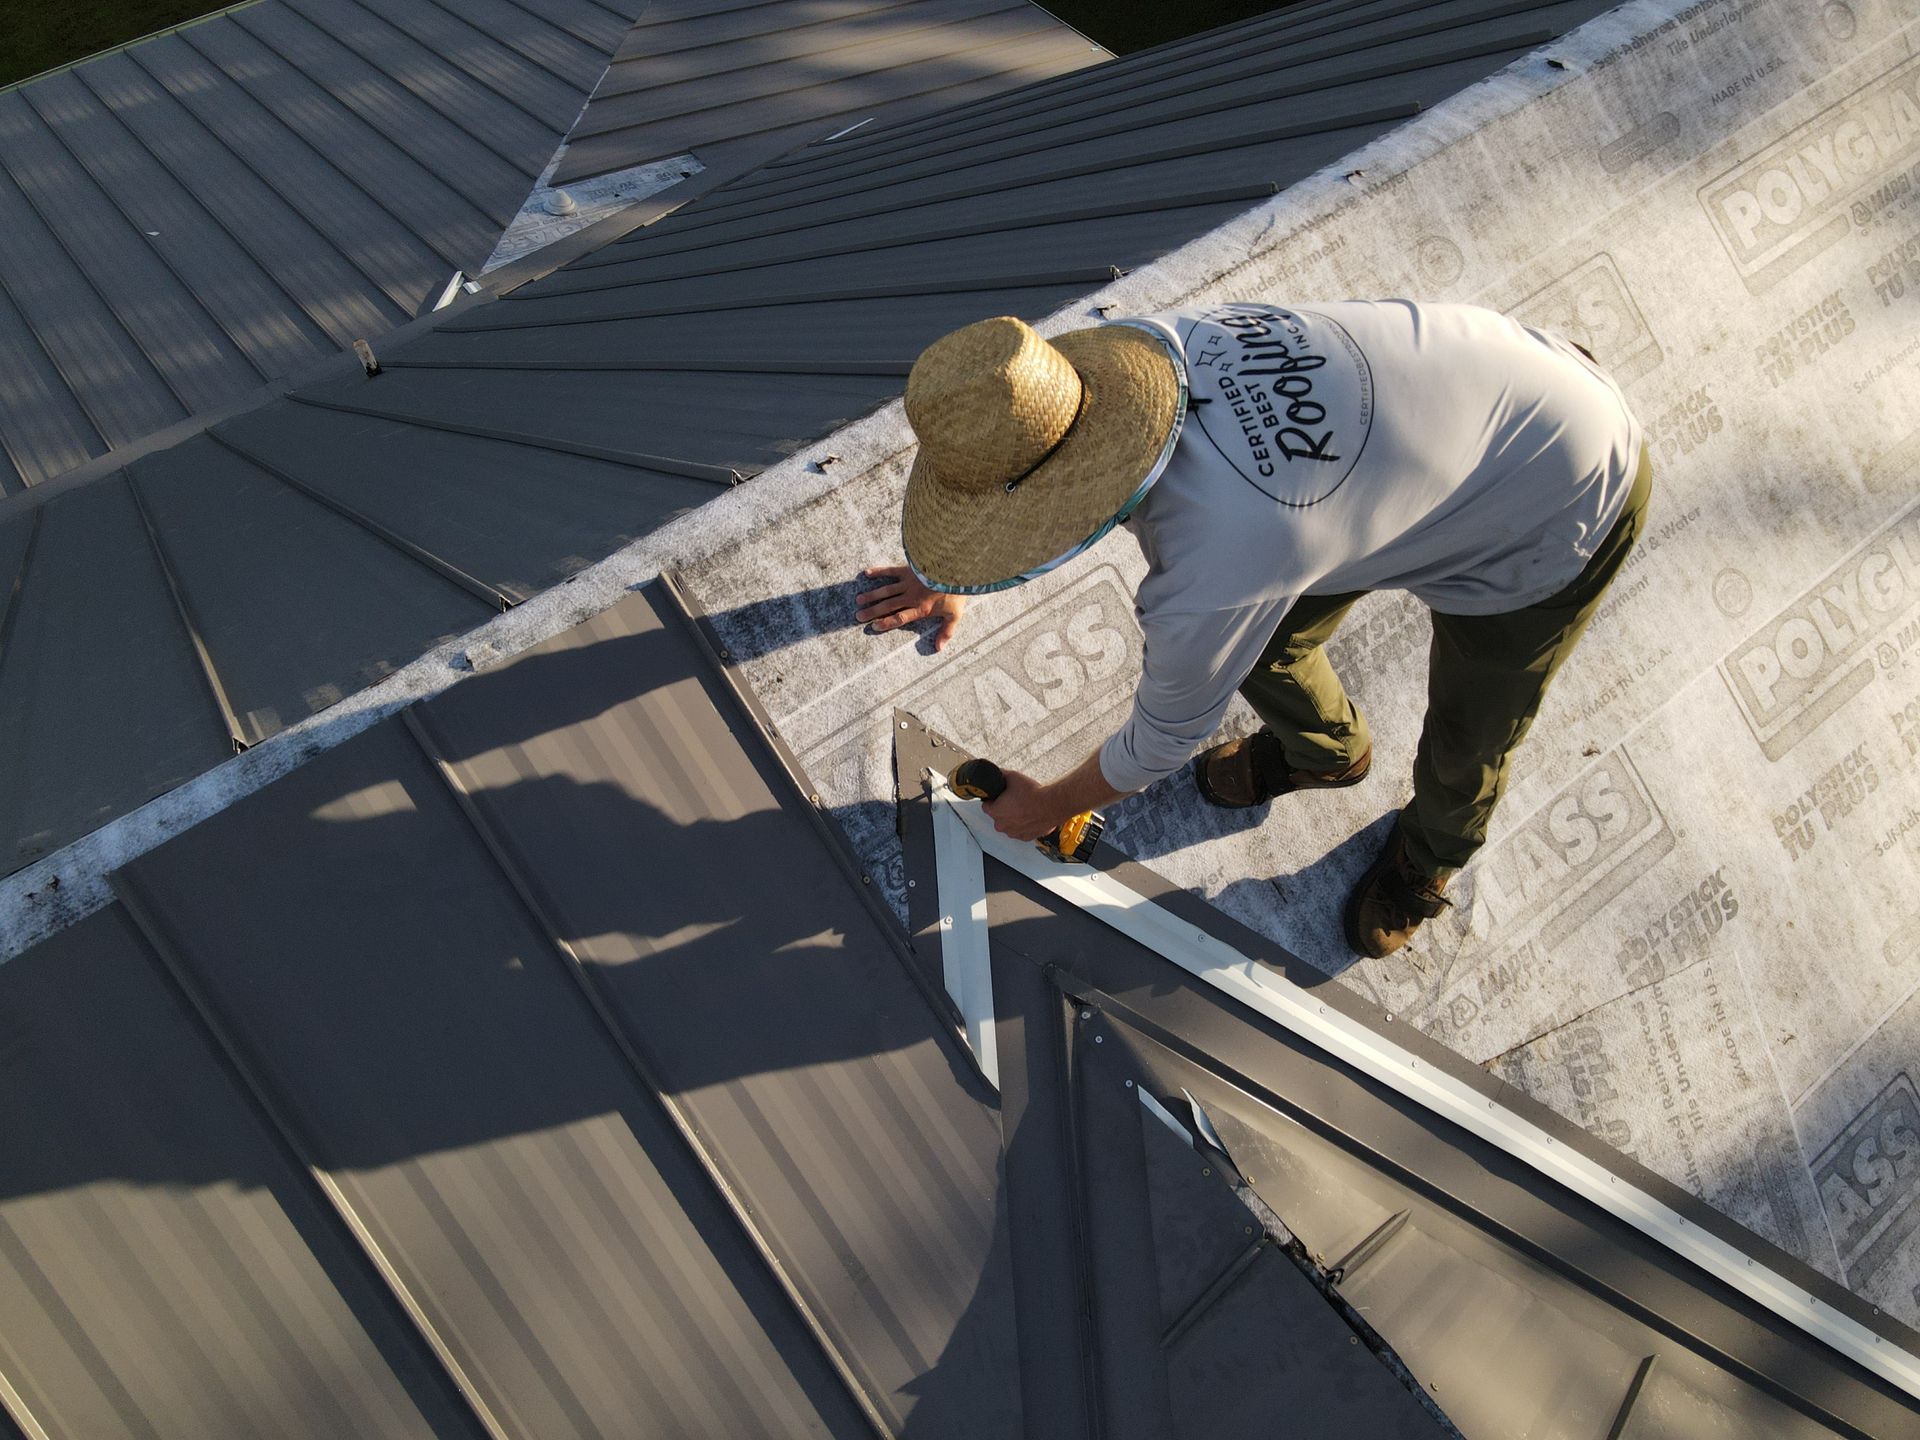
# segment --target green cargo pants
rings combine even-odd
[[[1623,513],[1574,581],[1544,601],[1504,614],[1462,616],[1432,612],[1428,707],[1414,765],[1414,797],[1400,817],[1410,859],[1428,874],[1457,869],[1485,842],[1489,821],[1506,785],[1512,756],[1526,735],[1551,681],[1580,636],[1642,531],[1651,483],[1650,460],[1644,452]],[[1303,597],[1291,607],[1240,692],[1282,744],[1290,769],[1319,772],[1343,770],[1371,747],[1365,718],[1348,698],[1324,652],[1325,643],[1363,592]]]

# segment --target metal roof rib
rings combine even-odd
[[[432,176],[461,193],[495,228],[506,224],[517,207],[517,199],[496,184],[500,172],[517,168],[494,148],[462,132],[440,112],[351,49],[331,38],[296,11],[275,8],[262,15],[251,9],[235,13],[232,23],[294,70],[408,154]]]
[[[405,412],[373,408],[297,394],[286,397],[294,403],[440,430],[591,458],[708,481],[728,486],[744,478],[739,472],[722,467],[666,457],[610,449],[526,432],[454,423]]]
[[[617,56],[593,97],[597,100],[647,90],[661,84],[700,84],[699,76],[723,77],[756,71],[768,65],[841,52],[875,43],[870,38],[842,39],[841,34],[854,28],[855,23],[907,8],[920,12],[938,9],[940,5],[977,7],[992,0],[889,0],[834,13],[818,14],[825,6],[810,10],[817,18],[797,21],[784,13],[772,17],[764,35],[777,38],[778,50],[770,62],[740,42],[757,36],[715,33],[711,23],[692,26],[692,33],[704,37],[687,46],[675,46],[656,36],[639,35],[645,26],[634,27],[640,43],[629,53]],[[670,66],[665,80],[648,74],[649,65],[700,50],[718,50],[743,56],[742,62],[682,75]],[[808,31],[824,32],[817,38],[828,42],[808,48]],[[662,29],[687,23],[677,18],[654,27]],[[771,0],[774,5],[787,9],[791,0]]]
[[[237,27],[200,27],[174,37],[190,48],[371,201],[454,269],[469,263],[497,224],[491,215],[447,180],[428,168],[376,124],[336,98],[253,33]],[[217,56],[204,47],[227,47],[234,38],[266,53],[266,63],[248,63],[243,55]],[[470,211],[469,240],[443,233],[460,223],[449,211],[456,207]],[[406,171],[384,183],[374,178],[374,168],[387,169],[396,161]],[[453,206],[428,210],[420,201],[440,191]],[[259,91],[270,85],[275,104]],[[420,207],[415,219],[408,219],[409,207]],[[301,85],[308,87],[312,94],[297,93]]]
[[[27,268],[14,268],[12,294],[76,401],[110,443],[168,423],[195,408],[181,384],[139,338],[139,325],[103,287],[94,267],[108,264],[102,243],[113,247],[114,274],[131,272],[135,282],[167,269],[163,261],[149,250],[126,248],[131,238],[123,223],[78,240],[87,264],[79,263],[18,168],[21,163],[0,144],[0,166],[8,183],[0,189],[0,218],[6,218],[14,256],[25,259]],[[203,316],[178,311],[182,330],[204,339],[206,347],[196,358],[250,369],[249,381],[260,379],[258,368]],[[16,196],[32,217],[27,227],[2,214]],[[112,418],[104,407],[109,400],[130,414]],[[111,332],[99,334],[95,312],[111,322]],[[163,280],[156,287],[163,296],[172,288]],[[47,312],[36,322],[33,311],[44,307]],[[84,186],[95,183],[82,172]]]
[[[1058,94],[1013,97],[1016,103],[985,108],[977,121],[947,125],[943,117],[855,139],[843,149],[819,152],[819,163],[800,176],[769,167],[760,190],[741,188],[735,195],[740,203],[751,203],[762,195],[787,194],[839,172],[870,175],[887,167],[874,161],[896,164],[924,149],[950,154],[963,136],[966,146],[1021,135],[1024,121],[1044,120],[1047,130],[1063,130],[1085,119],[1132,110],[1152,113],[1150,107],[1164,98],[1206,91],[1235,79],[1266,83],[1290,70],[1306,71],[1301,88],[1267,91],[1269,101],[1433,66],[1456,54],[1416,45],[1422,39],[1457,29],[1485,28],[1487,18],[1442,17],[1417,27],[1392,26],[1371,34],[1362,19],[1325,30],[1325,45],[1303,48],[1294,39],[1264,47],[1235,45],[1224,62],[1219,54],[1204,53],[1178,63],[1154,61],[1146,68],[1167,72],[1147,82],[1123,60],[1057,82]],[[1497,51],[1502,40],[1513,47],[1540,43],[1541,26],[1507,27],[1456,50],[1460,58]],[[1393,47],[1412,51],[1403,57],[1321,74],[1308,67]],[[1504,7],[1499,17],[1521,19],[1563,7],[1522,4]]]
[[[1214,140],[1156,149],[1137,144],[1097,162],[1066,166],[1034,175],[1012,175],[1002,180],[896,199],[895,203],[832,211],[824,218],[787,217],[785,210],[771,212],[763,223],[740,233],[666,243],[683,235],[735,221],[735,216],[693,216],[648,246],[648,257],[709,249],[718,244],[776,234],[784,236],[827,225],[847,223],[986,196],[1000,196],[1032,186],[1051,186],[1082,178],[1333,132],[1404,121],[1419,111],[1412,103],[1363,110]],[[1032,154],[1055,155],[1063,146],[1098,137],[1076,137],[1071,141],[1045,140],[978,160],[928,172],[942,175]],[[1107,134],[1139,136],[1138,131],[1117,126]]]
[[[237,714],[206,643],[204,635],[143,497],[132,465],[121,472],[123,481],[138,514],[155,562],[162,576],[179,622],[190,642],[207,689],[209,699],[221,718],[236,753],[248,747],[247,730]]]
[[[93,829],[107,816],[162,792],[232,755],[231,737],[208,698],[202,675],[128,492],[117,476],[52,499],[42,510],[33,564],[9,615],[9,650],[0,669],[0,729],[10,740],[0,751],[0,810],[7,868],[15,868]]]
[[[402,714],[409,734],[434,766],[530,917],[546,935],[622,1056],[708,1175],[716,1194],[765,1266],[768,1277],[788,1299],[805,1329],[870,1426],[884,1437],[890,1428],[834,1339],[792,1279],[747,1206],[733,1188],[688,1114],[657,1076],[651,1063],[638,1049],[575,947],[565,939],[566,929],[543,901],[525,869],[517,862],[498,829],[491,825],[436,736],[427,712],[410,708]]]
[[[416,271],[424,258],[425,242],[407,231],[390,210],[256,100],[237,88],[222,72],[208,64],[196,67],[188,84],[174,71],[171,80],[157,70],[153,46],[121,52],[129,62],[194,117],[205,136],[221,140],[234,160],[259,184],[296,212],[347,263],[353,266],[391,303],[394,314],[407,318],[419,307],[419,282],[404,283],[396,271]],[[229,112],[217,121],[197,107],[214,103],[206,90],[219,84],[251,110],[243,119]],[[298,151],[291,156],[268,141],[248,142],[249,131],[257,135],[263,125],[285,131]],[[328,174],[351,188],[322,200],[313,193]],[[394,222],[390,233],[374,242],[366,233],[369,220]],[[264,166],[252,154],[256,146],[275,149],[272,162]],[[341,201],[377,212],[341,216]],[[287,171],[300,170],[300,183],[288,183]],[[375,245],[385,253],[386,264],[374,262]],[[301,160],[319,160],[320,166],[302,165]]]
[[[248,180],[253,173],[239,166],[218,174],[194,174],[200,162],[228,157],[232,152],[194,119],[193,126],[214,145],[175,144],[170,158],[133,121],[132,114],[167,92],[158,89],[148,97],[122,95],[118,104],[100,91],[97,73],[109,63],[76,69],[72,75],[161,170],[174,177],[217,232],[226,237],[271,281],[292,308],[310,321],[315,332],[305,338],[313,351],[321,351],[326,341],[345,346],[357,335],[386,329],[408,316],[399,306],[368,303],[363,286],[332,271],[345,260],[313,227],[273,205],[260,203],[236,182],[235,169]],[[296,233],[287,234],[289,217]]]
[[[18,492],[23,486],[74,467],[107,448],[105,434],[66,379],[59,354],[45,342],[19,304],[4,274],[0,274],[0,363],[5,364],[19,393],[31,390],[36,403],[20,402],[14,423],[0,429],[0,447],[11,464],[11,473],[0,473],[0,496]]]
[[[415,547],[346,515],[342,506],[256,466],[238,452],[205,437],[141,458],[142,498],[241,722],[240,736],[250,746],[351,691],[374,682],[417,653],[473,628],[502,609],[502,595],[452,566],[425,564]],[[290,617],[306,614],[311,592],[332,587],[325,625],[305,627],[297,647],[284,642]]]
[[[549,124],[516,98],[500,94],[462,69],[407,63],[418,59],[410,50],[432,55],[431,49],[382,18],[359,0],[280,0],[285,12],[345,51],[437,116],[466,140],[489,151],[510,170],[520,174],[545,162]],[[506,104],[498,110],[479,102],[475,88],[488,91]]]
[[[322,18],[334,13],[369,25],[369,38],[385,44],[398,35],[402,51],[414,45],[445,62],[448,92],[458,92],[467,82],[479,87],[537,126],[542,142],[551,131],[566,126],[577,111],[579,88],[591,85],[599,72],[571,83],[546,65],[506,45],[461,14],[444,8],[435,0],[425,0],[419,7],[395,7],[385,13],[368,0],[285,0],[305,17],[315,18],[305,6],[314,5]],[[353,33],[337,21],[326,25],[330,33]]]
[[[1233,52],[1260,50],[1258,40],[1269,32],[1288,28],[1310,11],[1336,12],[1342,23],[1304,38],[1362,27],[1372,21],[1435,8],[1433,0],[1398,0],[1392,4],[1350,5],[1336,0],[1328,5],[1287,8],[1275,14],[1242,22],[1113,60],[1090,71],[1078,71],[1031,85],[1002,104],[996,96],[974,101],[843,141],[830,148],[798,152],[769,165],[765,173],[740,188],[741,195],[778,185],[792,176],[784,173],[828,165],[869,152],[970,130],[978,118],[992,112],[999,118],[1045,113],[1064,95],[1094,96],[1126,88],[1165,68],[1177,73],[1218,63],[1221,39],[1230,39]],[[1541,0],[1517,0],[1517,8],[1542,9]]]
[[[251,459],[449,563],[516,602],[526,600],[626,540],[640,536],[711,498],[728,473],[697,478],[567,452],[472,436],[407,424],[368,425],[355,434],[344,433],[336,412],[287,404],[266,415],[244,416],[220,427],[217,438],[237,444]]]
[[[569,141],[640,129],[659,120],[683,121],[709,112],[735,110],[744,103],[791,102],[793,97],[825,89],[834,89],[833,109],[821,112],[823,119],[851,112],[872,103],[859,82],[1018,43],[1053,28],[1024,0],[1014,0],[995,9],[966,15],[935,25],[924,25],[824,52],[845,59],[858,52],[880,49],[901,53],[889,63],[867,65],[855,70],[822,75],[783,56],[777,62],[737,67],[735,72],[701,73],[634,92],[598,92]],[[782,66],[793,66],[805,77],[803,84],[752,87],[746,95],[729,95],[726,87],[715,83],[728,73],[748,73],[759,76]],[[995,34],[980,22],[1002,16],[1021,16],[1026,25],[1012,34]],[[967,43],[927,54],[922,46],[929,38],[956,30]],[[673,104],[671,93],[682,86],[693,89],[699,104]],[[624,105],[611,103],[630,95],[642,103]]]
[[[1147,197],[1128,203],[1086,207],[1062,212],[1023,215],[1012,223],[982,223],[875,237],[875,243],[863,246],[829,246],[789,252],[779,248],[760,258],[710,264],[694,270],[651,273],[637,278],[639,282],[650,283],[771,267],[781,267],[910,245],[1054,226],[1162,211],[1192,209],[1243,203],[1273,195],[1279,187],[1271,182],[1194,194]],[[582,290],[624,288],[636,280],[588,286],[547,286],[544,294],[573,294]],[[645,263],[651,256],[623,257],[617,263]]]
[[[1210,116],[1222,109],[1249,108],[1400,74],[1408,68],[1401,62],[1383,61],[1352,69],[1311,75],[1301,84],[1273,89],[1220,106],[1217,100],[1157,114],[1145,107],[1158,96],[1121,90],[1111,102],[1093,102],[1080,114],[1075,106],[1034,112],[1045,115],[1049,144],[1127,133],[1131,125],[1125,120],[1080,136],[1067,133],[1076,125],[1108,115],[1129,115],[1136,126],[1142,113],[1159,123]],[[1003,153],[994,147],[1007,140],[1018,141],[1035,132],[1010,114],[989,127],[972,131],[963,145],[953,146],[939,139],[893,147],[885,164],[850,167],[846,173],[860,175],[870,185],[879,172],[910,161],[918,151],[929,146],[946,161],[971,149],[989,149],[985,163]],[[1421,55],[1422,63],[1429,66],[1534,48],[1554,38],[1552,31],[1535,29],[1508,33]],[[1304,57],[1273,68],[1260,59],[1233,73],[1199,73],[1194,83],[1168,87],[1172,96],[1195,93],[1238,79],[1266,82],[1293,66],[1317,63],[1318,57]],[[1372,44],[1333,51],[1331,59],[1380,47]],[[783,205],[807,187],[793,186],[778,192]],[[752,204],[756,197],[743,195],[740,204]],[[1030,153],[1030,149],[1014,149],[1013,154]]]
[[[175,884],[171,857],[157,855],[125,878],[127,901],[199,1010],[335,1203],[496,1435],[810,1434],[848,1437],[867,1432],[758,1261],[753,1258],[697,1161],[621,1053],[437,770],[396,720],[302,773],[322,811],[311,859],[348,858],[359,824],[412,832],[414,860],[395,879],[430,878],[443,898],[421,910],[399,885],[376,884],[366,898],[390,912],[389,936],[344,965],[327,942],[347,935],[315,891],[268,885],[269,904],[311,918],[316,941],[284,952],[271,988],[356,1039],[350,1083],[327,1047],[295,1059],[319,1038],[294,1012],[264,1009],[249,995],[241,946],[280,924],[264,907],[247,906],[211,931],[213,916]],[[285,840],[287,816],[265,795],[255,822]],[[409,947],[411,963],[395,966],[395,944]]]
[[[222,335],[233,355],[250,366],[258,379],[266,379],[310,357],[325,340],[324,329],[300,308],[282,282],[265,266],[155,158],[142,139],[103,106],[73,70],[51,82],[76,92],[58,117],[46,112],[46,85],[21,92],[45,126],[47,135],[91,181],[129,237],[154,256],[175,282],[158,297],[186,316],[190,307],[204,317],[203,329]],[[221,386],[208,387],[177,355],[179,338],[152,319],[131,330],[189,414],[205,406]],[[118,298],[115,309],[136,316],[155,306],[153,299]],[[101,293],[130,288],[117,272],[108,269],[96,277]],[[133,142],[132,147],[116,144],[101,131],[109,127]],[[50,194],[37,203],[44,217],[56,198]],[[70,191],[58,198],[63,206],[73,208],[75,198]],[[223,275],[229,287],[222,291],[212,281]],[[133,205],[145,206],[137,219]],[[274,294],[289,304],[275,304]]]
[[[597,0],[513,0],[504,0],[507,4],[589,45],[603,58],[610,57],[618,48],[640,12],[644,10],[647,0],[622,0],[621,4],[604,4]]]
[[[731,1183],[751,1202],[779,1256],[891,1425],[930,1435],[999,1433],[1019,1403],[1007,1393],[1011,1359],[999,1257],[1004,1235],[993,1216],[997,1138],[983,1089],[917,992],[891,921],[853,877],[810,802],[752,739],[759,733],[708,667],[697,634],[658,585],[499,676],[493,698],[474,691],[428,707],[489,821],[518,854],[617,1017],[708,1138]],[[622,887],[627,899],[609,914],[607,883],[636,855],[655,854],[664,832],[694,865],[676,888]],[[739,907],[733,886],[756,888],[773,877],[695,859],[722,853],[780,856],[781,905]],[[708,964],[699,937],[676,942],[670,931],[697,915],[731,917]],[[501,783],[530,764],[577,804],[551,808],[536,788]],[[720,1034],[700,1034],[683,1022],[731,1013]],[[763,1001],[744,1015],[727,1001],[744,984]],[[668,681],[636,694],[633,666]],[[545,723],[512,713],[538,696]],[[637,750],[661,761],[635,768],[624,757]],[[575,684],[555,686],[551,667],[575,676]]]
[[[461,334],[518,329],[528,329],[705,314],[732,310],[894,299],[941,294],[963,294],[1028,288],[1089,287],[1119,278],[1118,272],[1110,266],[1037,274],[1017,274],[868,287],[855,287],[764,297],[750,297],[675,305],[606,310],[589,314],[563,317],[491,318],[492,312],[473,314],[440,327],[442,334]],[[503,299],[549,299],[514,292]]]
[[[224,1440],[310,1431],[398,1440],[477,1440],[482,1433],[437,1365],[242,1078],[227,1064],[129,916],[118,908],[96,916],[0,974],[11,1039],[0,1062],[10,1100],[0,1124],[0,1312],[7,1314],[7,1376],[0,1378],[0,1417],[10,1409],[33,1436],[82,1435],[98,1440],[189,1434]]]
[[[0,592],[0,670],[4,669],[21,596],[29,574],[42,516],[41,510],[35,509],[22,516],[15,516],[0,524],[0,580],[4,580],[4,590]]]
[[[583,89],[590,90],[604,71],[608,56],[603,46],[579,38],[532,9],[508,0],[465,0],[459,8],[445,0],[427,0],[435,12],[448,17],[487,41],[502,47],[576,94]],[[511,24],[510,10],[528,18],[538,29],[525,30]],[[500,17],[499,21],[482,26],[475,18],[485,15]]]
[[[378,539],[482,601],[505,611],[520,599],[474,577],[442,557],[409,540],[341,500],[305,483],[214,429],[209,429],[207,438],[228,452],[319,504],[324,505]]]
[[[122,210],[78,164],[65,177],[45,165],[71,165],[71,155],[57,133],[43,126],[39,134],[61,154],[38,157],[41,184],[32,184],[23,173],[23,161],[0,145],[0,162],[18,195],[63,253],[59,259],[110,316],[181,416],[191,414],[201,401],[190,365],[199,360],[201,372],[211,365],[253,371],[245,378],[253,385],[266,376],[247,352],[238,348],[200,304],[182,308],[177,286],[158,276],[177,275],[164,255],[147,246]],[[65,204],[74,209],[87,200],[106,202],[95,212],[114,216],[97,227],[56,227],[46,196],[35,193],[64,179]],[[108,292],[109,281],[117,291],[143,287],[158,300],[131,313],[124,297]],[[193,336],[203,344],[182,355],[181,336]],[[162,331],[159,308],[174,311]]]
[[[859,76],[822,91],[809,87],[794,94],[820,93],[831,101],[826,106],[780,108],[760,101],[778,99],[777,95],[745,100],[702,117],[698,110],[652,122],[645,131],[646,144],[613,144],[610,136],[585,135],[569,148],[553,178],[560,185],[629,164],[723,141],[730,149],[745,141],[787,136],[797,140],[814,138],[806,133],[853,116],[905,105],[930,106],[952,91],[970,88],[997,92],[1014,83],[1023,72],[1037,71],[1049,74],[1086,55],[1077,42],[1056,36],[1034,45],[1029,36],[1045,31],[1038,27],[1026,35],[966,47],[946,57],[926,57],[874,74],[894,77],[890,85],[858,89]],[[938,84],[927,85],[929,68],[938,74],[940,61],[967,57],[974,64]],[[985,63],[1007,51],[1017,51],[1017,64]]]

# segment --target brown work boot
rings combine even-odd
[[[1280,741],[1264,727],[1251,735],[1215,746],[1197,757],[1194,774],[1201,797],[1220,808],[1239,809],[1260,805],[1276,796],[1300,789],[1343,788],[1365,779],[1371,764],[1370,748],[1344,769],[1328,772],[1289,770]]]
[[[1397,823],[1382,853],[1357,884],[1347,902],[1344,913],[1345,935],[1352,949],[1369,958],[1381,958],[1406,946],[1423,921],[1435,918],[1452,904],[1442,894],[1455,872],[1449,869],[1432,876],[1416,867],[1407,854],[1402,829]]]

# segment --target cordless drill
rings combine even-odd
[[[1090,861],[1104,828],[1104,819],[1098,812],[1086,812],[1070,818],[1054,831],[1035,842],[1042,852],[1058,862],[1085,863]],[[951,787],[962,798],[990,801],[997,799],[1006,789],[1005,775],[993,762],[983,759],[970,759],[957,766],[948,779]]]

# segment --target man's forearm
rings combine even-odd
[[[1067,776],[1045,785],[1020,772],[1004,771],[1007,786],[998,799],[986,803],[984,810],[1001,832],[1017,840],[1037,840],[1075,815],[1110,804],[1128,793],[1114,789],[1105,779],[1097,751]]]
[[[1100,765],[1100,754],[1097,749],[1069,774],[1045,787],[1053,806],[1058,809],[1062,820],[1081,813],[1102,808],[1124,798],[1129,792],[1116,790],[1108,782]]]

